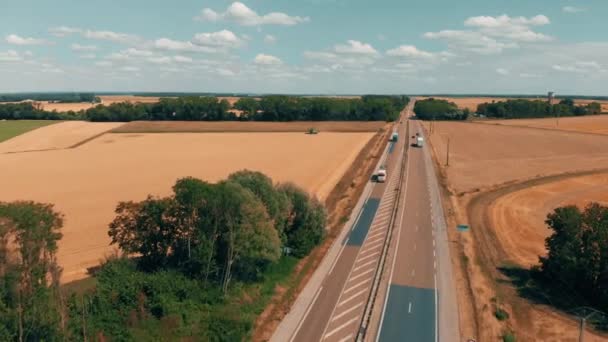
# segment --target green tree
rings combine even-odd
[[[60,340],[66,325],[59,288],[60,269],[56,261],[57,242],[61,237],[60,229],[63,223],[62,216],[54,211],[52,205],[30,202],[0,203],[0,312],[4,313],[0,317],[0,336],[8,336],[20,341]],[[11,241],[16,245],[17,255],[11,255]]]
[[[148,269],[153,269],[164,266],[168,263],[172,245],[175,246],[175,241],[180,238],[178,223],[174,215],[174,201],[170,198],[157,198],[149,197],[140,203],[128,202],[122,202],[118,204],[116,211],[117,216],[110,225],[108,234],[112,239],[111,244],[117,244],[124,251],[129,254],[141,254],[142,266]]]
[[[286,245],[291,249],[293,254],[298,257],[302,257],[306,255],[316,246],[322,241],[325,235],[326,213],[321,203],[315,199],[311,199],[307,193],[296,186],[288,183],[279,185],[279,190],[287,195],[292,205],[291,211],[289,215],[291,224],[286,227]]]

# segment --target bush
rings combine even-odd
[[[516,342],[516,338],[514,334],[511,332],[507,332],[503,335],[502,340],[503,338],[503,342]]]
[[[467,120],[469,113],[468,109],[464,110],[460,110],[455,103],[444,100],[440,100],[432,98],[422,100],[415,102],[414,111],[417,117],[422,120]]]
[[[499,321],[503,321],[509,318],[509,316],[508,312],[507,312],[501,308],[497,308],[495,312],[495,316]]]

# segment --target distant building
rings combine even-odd
[[[548,97],[547,99],[549,104],[552,105],[554,101],[554,92],[548,92]]]

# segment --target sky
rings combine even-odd
[[[390,93],[395,94],[543,94],[550,90],[558,94],[608,95],[608,22],[604,17],[608,10],[608,0],[245,0],[238,2],[223,0],[119,0],[0,0],[0,92],[55,91],[142,91],[348,94]]]

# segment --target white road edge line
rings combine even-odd
[[[320,286],[311,303],[305,312],[304,317],[304,318],[307,317],[315,303],[323,288],[323,286]],[[305,320],[306,319],[301,319],[294,333],[291,337],[289,341],[292,342],[295,338],[296,337],[298,332],[303,324]]]

